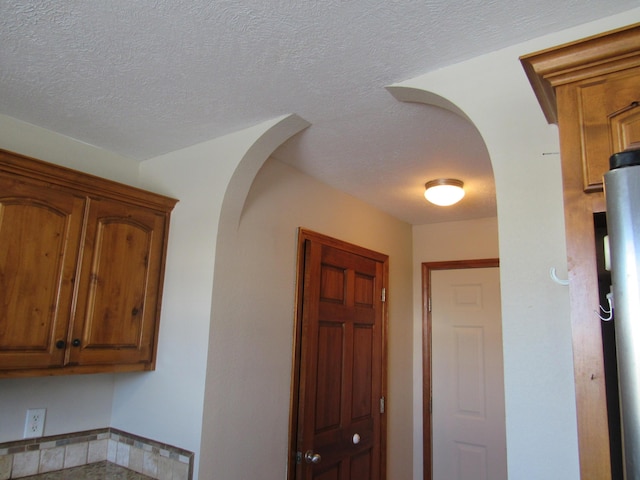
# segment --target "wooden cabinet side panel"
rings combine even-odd
[[[607,480],[611,478],[610,455],[601,325],[597,314],[599,303],[593,213],[604,209],[603,193],[599,192],[588,195],[583,192],[583,174],[581,156],[581,136],[580,125],[575,121],[578,113],[578,93],[574,84],[557,88],[559,121],[562,126],[560,133],[567,249],[572,331],[578,431],[579,435],[580,461],[582,479]]]
[[[64,361],[68,330],[68,319],[72,305],[73,291],[77,260],[77,252],[81,234],[84,203],[83,198],[36,183],[30,183],[14,175],[1,173],[0,181],[0,370],[8,368],[46,367],[61,366]]]
[[[94,199],[90,201],[78,294],[78,303],[73,324],[73,337],[80,343],[71,349],[70,364],[87,365],[91,364],[152,363],[154,359],[158,309],[164,246],[165,216],[141,207]]]

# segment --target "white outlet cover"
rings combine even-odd
[[[23,438],[32,438],[39,437],[43,436],[44,430],[44,426],[46,414],[46,408],[38,408],[36,409],[28,409],[27,412],[25,422],[24,434]]]

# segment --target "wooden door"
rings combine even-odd
[[[300,325],[297,425],[295,448],[299,458],[294,470],[298,480],[384,480],[384,396],[385,320],[383,299],[387,267],[387,256],[308,232],[302,231],[300,248],[303,253]]]
[[[154,211],[117,202],[90,199],[82,261],[77,307],[73,325],[72,345],[69,365],[130,364],[151,362],[155,357],[154,346],[157,333],[155,318],[157,309],[162,277],[159,271],[163,252],[164,232],[164,216]]]
[[[81,237],[83,212],[85,203],[83,198],[37,182],[29,183],[19,177],[7,173],[0,176],[0,366],[7,369],[44,368],[63,365],[68,337],[69,316],[71,311],[79,241]]]

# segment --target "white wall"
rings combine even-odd
[[[44,435],[53,435],[107,427],[110,423],[113,389],[113,375],[86,375],[55,377],[0,379],[0,443],[22,439],[23,435],[27,408],[46,408],[46,415]]]
[[[414,310],[413,329],[413,372],[414,448],[414,479],[423,479],[423,432],[421,427],[423,423],[423,396],[422,383],[423,379],[422,360],[423,317],[422,306],[422,263],[429,262],[494,258],[499,258],[498,237],[498,223],[496,217],[466,221],[452,222],[413,226],[413,306]]]
[[[466,221],[448,222],[413,226],[414,293],[422,291],[421,278],[421,263],[428,262],[492,258],[499,258],[498,243],[498,219],[494,217]],[[419,305],[415,304],[418,310],[422,309]]]
[[[419,91],[435,94],[450,102],[475,124],[486,143],[493,166],[497,190],[501,276],[507,431],[508,474],[511,480],[538,478],[578,479],[579,475],[571,335],[567,289],[552,282],[548,273],[550,267],[557,267],[560,272],[566,271],[566,262],[560,166],[558,137],[556,127],[547,125],[518,59],[522,55],[632,23],[640,18],[640,8],[630,12],[498,51],[403,82],[398,87],[416,91],[416,101],[420,101]]]
[[[95,175],[136,186],[138,179],[138,164],[130,159],[33,125],[19,121],[11,117],[0,114],[0,148]]]
[[[201,462],[201,477],[286,479],[295,297],[295,283],[298,227],[303,227],[390,255],[389,411],[389,478],[412,479],[411,356],[411,227],[345,194],[335,190],[279,162],[269,159],[257,176],[247,198],[237,230],[231,231],[223,244],[219,241],[215,270],[216,279],[221,279],[215,286]]]

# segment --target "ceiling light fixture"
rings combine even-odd
[[[424,195],[427,200],[432,203],[439,206],[449,206],[454,204],[461,200],[464,196],[465,192],[463,188],[464,184],[462,181],[455,179],[436,179],[426,183]]]

